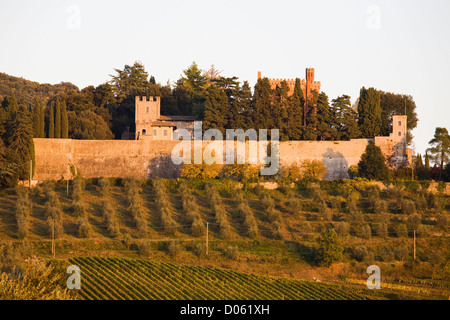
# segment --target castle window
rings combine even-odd
[[[149,113],[149,107],[146,107],[146,112]]]
[[[164,130],[164,136],[168,136],[168,130]]]
[[[146,135],[146,129],[142,129],[142,135]]]
[[[153,131],[153,135],[156,136],[157,136],[157,131],[155,128]]]
[[[401,132],[399,130],[398,135],[399,136],[401,136]]]
[[[401,121],[399,121],[398,124],[398,126],[401,126]]]

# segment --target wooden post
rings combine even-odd
[[[416,260],[416,230],[414,230],[414,260]]]
[[[209,224],[207,221],[206,236],[206,255],[208,255],[208,236],[209,228]]]
[[[52,219],[52,240],[51,249],[53,256],[54,258],[55,256],[55,251],[54,236],[54,219]]]
[[[30,160],[30,168],[29,183],[29,188],[31,188],[32,174],[32,160]]]

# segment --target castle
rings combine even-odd
[[[165,116],[160,114],[160,97],[151,97],[147,100],[146,96],[143,97],[135,96],[135,127],[136,129],[134,139],[139,140],[145,139],[148,140],[177,140],[176,135],[174,138],[174,130],[179,129],[186,129],[191,133],[193,130],[193,124],[196,118],[192,116]]]
[[[305,79],[301,79],[300,82],[301,88],[303,92],[303,96],[305,101],[303,112],[303,125],[306,125],[306,120],[307,114],[309,110],[309,104],[313,97],[312,91],[319,93],[320,91],[321,85],[320,81],[314,81],[315,72],[314,68],[306,68],[306,74]],[[272,78],[268,78],[270,85],[272,90],[276,89],[277,86],[280,86],[283,81],[285,81],[289,87],[288,96],[293,95],[294,91],[296,79],[286,79]],[[261,79],[261,71],[258,71],[258,79]]]
[[[53,139],[35,138],[35,170],[33,179],[41,181],[48,179],[73,179],[73,167],[86,178],[103,177],[124,177],[128,176],[173,178],[178,177],[180,165],[175,165],[171,160],[171,153],[179,141],[167,139],[158,139],[159,131],[156,136],[152,136],[137,140],[95,140]],[[305,160],[317,160],[322,161],[327,169],[326,180],[349,178],[348,171],[351,165],[357,165],[368,144],[372,140],[381,150],[387,159],[388,164],[393,167],[411,163],[412,151],[406,147],[406,116],[400,115],[393,115],[393,132],[388,136],[378,136],[371,139],[354,139],[347,141],[283,141],[279,143],[279,158],[281,167],[300,163]],[[156,123],[161,130],[171,130],[173,126],[164,125]],[[203,148],[208,146],[212,141],[202,141]],[[140,133],[148,128],[139,127]],[[249,149],[247,140],[245,148]]]
[[[310,99],[313,96],[311,95],[312,91],[320,92],[321,85],[320,81],[314,81],[315,72],[314,68],[306,68],[306,75],[305,79],[300,80],[301,84],[301,88],[303,92],[303,95],[306,101]],[[295,85],[295,79],[286,79],[272,78],[268,78],[272,90],[274,90],[278,85],[279,87],[284,80],[290,88],[288,94],[291,95],[293,94]],[[258,79],[261,79],[261,71],[258,71]]]
[[[165,116],[160,114],[160,97],[137,97],[135,99],[135,119],[136,131],[132,136],[132,140],[102,140],[49,139],[35,138],[35,166],[34,179],[41,181],[47,179],[73,179],[73,167],[86,178],[102,177],[124,177],[128,176],[173,178],[178,176],[180,165],[175,165],[171,160],[171,153],[179,142],[175,129],[186,129],[192,133],[194,126],[195,117],[185,116]],[[351,165],[357,165],[368,144],[371,139],[379,147],[386,158],[389,166],[394,167],[411,164],[412,150],[407,147],[406,139],[407,129],[407,115],[393,115],[393,132],[388,136],[377,136],[370,139],[353,139],[349,141],[284,141],[279,143],[279,162],[281,167],[300,163],[305,160],[321,160],[327,169],[326,180],[349,178],[348,171]],[[314,80],[314,69],[306,69],[306,80],[301,80],[301,87],[304,93],[306,108],[313,91],[320,92],[320,82]],[[268,79],[273,89],[283,81],[287,82],[292,94],[294,89],[295,79]],[[212,141],[202,141],[203,148],[207,146]],[[245,141],[245,149],[248,149],[248,141]],[[258,78],[261,78],[261,72],[258,72]],[[250,155],[246,154],[246,162]]]

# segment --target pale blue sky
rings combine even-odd
[[[114,68],[120,68],[137,60],[141,61],[158,82],[176,81],[183,70],[195,60],[202,69],[214,64],[226,76],[234,75],[254,85],[259,70],[262,75],[275,78],[304,78],[306,67],[316,68],[316,80],[322,81],[322,89],[332,99],[347,93],[354,103],[362,86],[412,95],[417,105],[419,124],[414,133],[416,151],[423,153],[437,126],[450,127],[450,104],[448,100],[450,85],[450,0],[412,1],[332,1],[223,1],[9,1],[1,0],[0,5],[0,72],[44,83],[71,82],[81,88],[106,82]]]

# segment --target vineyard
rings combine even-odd
[[[139,300],[143,299],[160,300],[234,300],[239,299],[250,300],[254,299],[273,300],[287,299],[304,300],[361,300],[381,298],[364,289],[355,289],[355,288],[302,280],[251,275],[234,271],[215,268],[200,267],[156,262],[144,259],[110,258],[88,257],[70,258],[70,262],[80,267],[82,283],[80,293],[83,299],[94,300],[100,299],[125,300]]]

